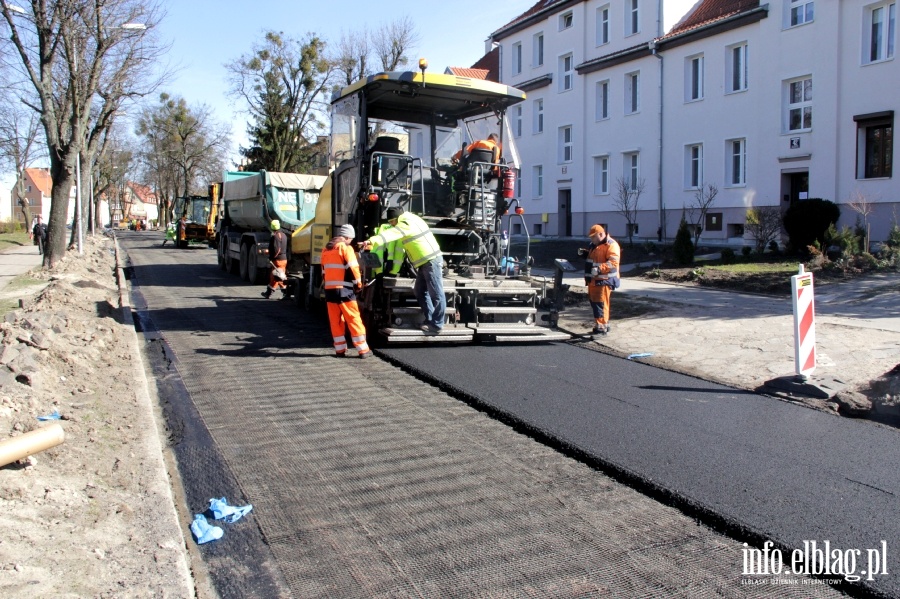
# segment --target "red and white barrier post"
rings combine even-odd
[[[814,291],[813,274],[804,272],[804,266],[800,264],[798,274],[791,277],[793,315],[794,319],[795,370],[798,377],[805,381],[812,374],[816,367],[815,326]]]

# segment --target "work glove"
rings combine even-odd
[[[579,248],[577,251],[577,255],[580,257],[584,257],[588,256],[590,252],[587,248]]]

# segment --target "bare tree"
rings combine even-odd
[[[39,117],[34,111],[25,108],[18,95],[10,88],[3,97],[5,105],[0,106],[0,164],[13,169],[17,175],[17,180],[13,191],[16,196],[16,202],[22,211],[26,230],[30,230],[32,218],[30,206],[25,196],[25,170],[39,153],[40,134],[41,130]]]
[[[384,72],[393,71],[409,62],[408,52],[419,43],[419,36],[412,18],[406,15],[390,23],[381,25],[372,35],[371,41],[374,52],[380,62],[381,67]]]
[[[103,131],[111,125],[124,102],[151,92],[164,76],[152,75],[151,68],[165,48],[155,40],[155,30],[160,18],[159,0],[31,0],[28,10],[6,2],[0,3],[0,14],[8,32],[7,48],[12,50],[20,76],[34,88],[34,100],[27,104],[40,116],[49,155],[52,184],[48,247],[44,257],[44,265],[52,268],[66,251],[65,230],[70,192],[75,179],[76,164],[83,158],[90,162]],[[76,227],[81,227],[82,215],[76,215]]]
[[[755,249],[757,253],[762,254],[770,243],[780,237],[782,229],[782,215],[779,206],[760,206],[754,208],[748,209],[745,218],[745,226],[748,231],[755,242]]]
[[[623,177],[618,177],[615,183],[615,194],[613,198],[613,202],[617,212],[625,218],[627,226],[627,233],[629,240],[629,245],[633,245],[633,236],[636,230],[638,211],[640,198],[645,188],[645,179],[640,179],[634,182]]]
[[[686,208],[688,216],[688,222],[693,226],[694,246],[698,245],[707,213],[712,206],[719,191],[717,186],[712,183],[707,183],[701,186],[695,191],[694,200]]]
[[[336,54],[332,59],[337,70],[341,75],[341,84],[349,85],[370,74],[369,69],[369,57],[371,52],[367,32],[363,31],[354,31],[347,33],[342,32]]]
[[[868,195],[860,190],[855,190],[850,195],[847,205],[863,219],[865,231],[864,247],[864,251],[868,253],[870,246],[870,228],[869,217],[874,210],[874,200]]]

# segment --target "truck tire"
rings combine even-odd
[[[263,269],[258,266],[257,245],[255,243],[248,246],[248,264],[247,271],[248,275],[247,280],[252,284],[259,284],[263,282],[264,276],[266,273],[266,269]]]
[[[240,277],[245,281],[249,281],[249,275],[248,271],[249,263],[249,244],[242,244],[240,248],[240,252],[239,271]]]

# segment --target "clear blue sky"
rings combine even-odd
[[[329,1],[295,0],[254,0],[249,2],[232,0],[167,0],[167,15],[160,28],[162,37],[172,42],[170,62],[181,67],[175,79],[167,88],[169,92],[184,97],[190,105],[208,104],[220,122],[231,123],[236,156],[238,143],[246,144],[246,118],[234,110],[238,103],[227,96],[228,86],[225,64],[249,52],[264,30],[277,30],[300,40],[310,31],[332,43],[338,43],[342,33],[376,27],[408,14],[418,28],[420,43],[412,52],[411,59],[428,58],[430,71],[441,72],[448,66],[470,66],[484,54],[484,41],[490,33],[504,25],[532,6],[537,0],[466,0],[410,2],[406,0],[333,0]],[[666,31],[694,4],[695,0],[665,0],[665,27]]]

